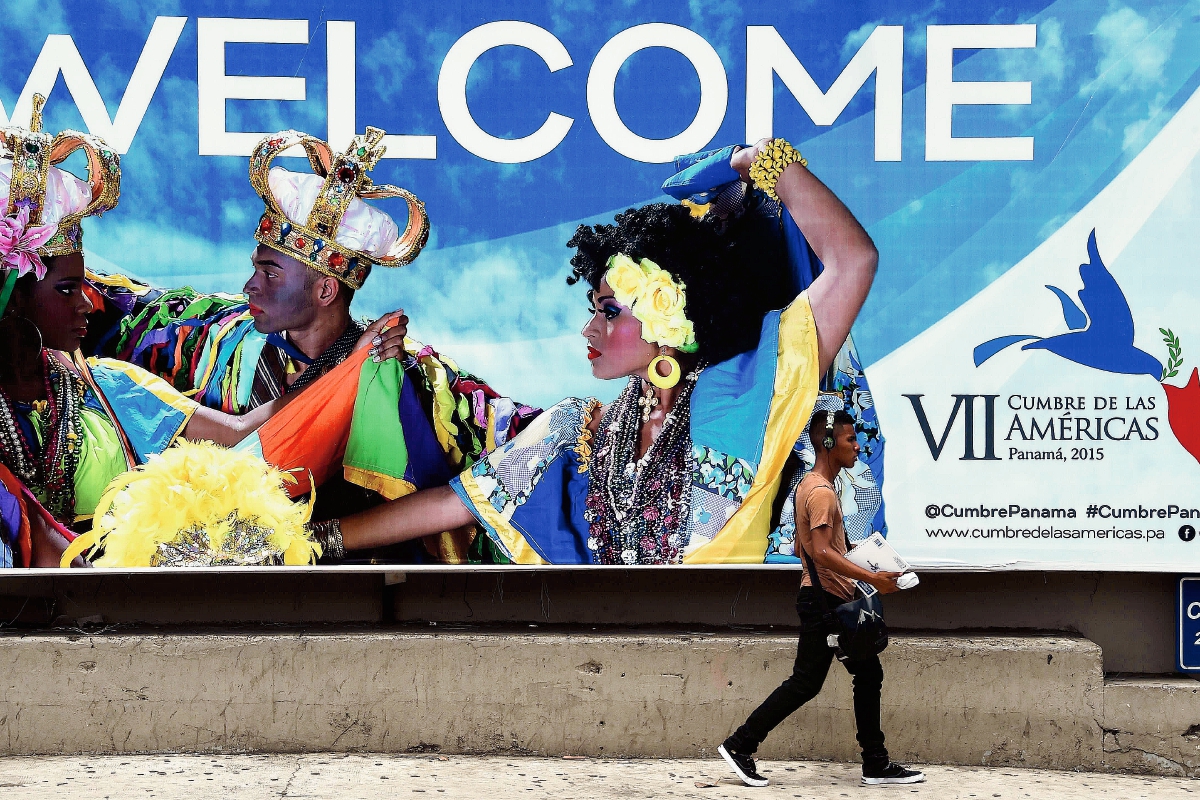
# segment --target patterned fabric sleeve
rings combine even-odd
[[[587,426],[599,405],[597,401],[572,398],[559,403],[529,423],[521,433],[453,479],[450,484],[505,557],[518,564],[567,563],[591,563],[586,544],[588,525],[583,516],[587,488],[590,433]]]
[[[89,272],[85,289],[95,308],[89,316],[89,333],[83,344],[84,354],[117,359],[134,364],[167,381],[181,392],[203,387],[204,368],[211,360],[202,358],[206,343],[211,342],[213,332],[227,326],[227,322],[242,315],[247,309],[245,298],[236,295],[199,293],[189,287],[165,290],[156,289],[123,275],[107,275]],[[219,365],[223,378],[227,360]],[[235,396],[240,385],[232,387]],[[249,394],[246,387],[240,394]]]

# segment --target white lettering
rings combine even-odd
[[[232,43],[308,44],[308,20],[212,18],[199,18],[197,33],[197,80],[199,127],[199,155],[248,156],[267,132],[229,132],[226,128],[226,101],[231,99],[252,100],[282,100],[301,101],[306,99],[306,83],[304,77],[247,76],[226,75],[225,45]]]
[[[871,75],[875,73],[875,161],[901,161],[903,88],[903,26],[877,26],[826,92],[821,90],[773,26],[747,26],[746,112],[746,142],[773,137],[774,77],[777,73],[785,86],[817,125],[831,126]]]
[[[327,88],[328,142],[335,152],[342,152],[358,132],[356,117],[356,34],[354,21],[328,21],[327,26]],[[436,159],[436,135],[402,135],[390,134],[385,136],[382,143],[387,149],[384,158]]]
[[[953,80],[953,52],[957,49],[1031,48],[1036,46],[1036,24],[1015,25],[973,25],[929,26],[927,30],[926,161],[1031,161],[1034,156],[1034,137],[969,137],[956,138],[952,136],[952,110],[955,105],[1027,105],[1031,103],[1031,82],[957,82]]]
[[[0,125],[28,125],[32,109],[32,97],[37,92],[49,98],[60,72],[89,132],[102,138],[119,154],[125,154],[129,149],[173,53],[186,22],[187,17],[157,17],[149,34],[114,117],[110,119],[104,102],[71,36],[67,35],[52,35],[48,36],[14,108],[11,122],[0,104]]]
[[[668,163],[678,154],[700,150],[716,135],[724,119],[728,100],[728,84],[726,72],[717,52],[704,38],[689,29],[665,23],[650,23],[629,28],[617,34],[602,47],[592,65],[587,82],[587,100],[592,121],[601,138],[618,153],[643,163]],[[621,119],[615,105],[615,81],[621,66],[636,52],[649,47],[662,47],[674,50],[685,56],[696,70],[700,84],[700,103],[695,117],[682,133],[665,139],[647,139],[632,132]]]
[[[1193,620],[1200,619],[1200,602],[1193,602],[1188,605],[1187,612],[1188,618]]]
[[[527,22],[513,21],[497,21],[480,26],[468,32],[453,45],[443,61],[438,82],[438,100],[443,119],[450,133],[465,149],[486,160],[501,163],[523,163],[537,159],[552,151],[565,138],[574,120],[552,111],[538,130],[524,138],[508,139],[493,136],[480,128],[471,115],[466,96],[466,84],[471,67],[482,54],[496,47],[507,45],[525,47],[540,56],[552,73],[573,65],[571,56],[559,39],[545,29]]]

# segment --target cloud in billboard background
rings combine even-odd
[[[1033,103],[987,114],[1025,111],[1025,135],[1035,136],[1034,162],[958,164],[952,175],[931,165],[903,176],[913,180],[909,204],[867,226],[882,255],[879,275],[854,332],[867,367],[925,330],[978,293],[1056,231],[1133,159],[1190,95],[1200,70],[1200,47],[1174,47],[1176,41],[1196,41],[1200,34],[1193,3],[1137,3],[1109,6],[1074,0],[1060,0],[1027,20],[1038,24],[1038,46],[1032,51],[999,51],[970,55],[955,67],[955,80],[996,80],[988,64],[998,58],[1004,78],[1033,80]],[[908,116],[923,112],[923,87],[905,94],[905,161],[922,146],[919,139],[910,143],[910,133],[923,131],[920,122],[910,123]],[[977,135],[967,112],[978,111],[962,107],[955,112],[955,135]],[[1143,33],[1137,39],[1121,31],[1122,22]]]
[[[585,96],[586,73],[597,48],[616,32],[653,18],[695,29],[721,54],[730,86],[729,108],[714,147],[744,138],[745,25],[773,23],[821,88],[827,88],[877,24],[905,26],[903,162],[874,162],[874,78],[861,89],[831,129],[815,127],[778,79],[775,83],[775,128],[799,145],[818,172],[866,224],[882,254],[880,273],[854,334],[868,368],[984,289],[1051,234],[1127,164],[1189,95],[1200,67],[1200,48],[1180,45],[1198,37],[1194,2],[1095,4],[1083,0],[1033,1],[988,13],[927,2],[841,8],[831,15],[817,2],[795,10],[764,4],[643,4],[618,13],[597,3],[495,4],[482,16],[475,7],[411,9],[370,19],[371,3],[350,4],[338,15],[357,16],[358,128],[374,123],[394,133],[438,135],[437,161],[384,161],[377,179],[409,187],[428,204],[436,239],[413,268],[378,275],[356,303],[357,313],[376,313],[390,300],[406,306],[420,335],[451,353],[461,343],[503,360],[496,366],[470,364],[519,396],[583,394],[593,386],[571,348],[581,322],[554,305],[569,253],[548,236],[657,196],[669,166],[634,163],[612,151],[590,123]],[[244,157],[197,157],[196,18],[230,13],[215,2],[178,2],[154,9],[113,2],[16,2],[1,21],[0,98],[10,110],[48,34],[70,33],[113,115],[156,13],[190,17],[128,156],[122,206],[88,231],[89,252],[152,282],[236,291],[245,279],[252,222],[260,211],[246,180]],[[1037,48],[960,53],[955,80],[1032,80],[1034,102],[1028,106],[958,107],[954,135],[1035,136],[1035,161],[986,163],[924,161],[926,24],[1004,24],[1037,22]],[[576,119],[562,146],[539,160],[521,165],[491,164],[464,151],[445,130],[436,101],[437,75],[446,52],[459,36],[482,22],[503,17],[545,26],[561,38],[576,63],[555,74],[523,48],[499,48],[478,61],[467,84],[471,107],[482,127],[496,135],[525,136],[552,110]],[[304,102],[229,101],[229,130],[302,129],[325,133],[325,6],[301,1],[277,15],[309,20],[309,45],[229,45],[229,73],[303,76],[307,82]],[[632,57],[616,81],[617,101],[630,126],[643,136],[671,136],[696,112],[695,71],[677,53],[644,51]],[[83,126],[61,77],[46,110],[58,127]],[[514,291],[474,291],[486,266],[525,276]],[[554,353],[543,374],[510,364],[519,352]],[[483,244],[522,268],[510,269],[469,245]],[[536,380],[522,393],[515,375]],[[678,76],[678,80],[647,81],[648,74]]]

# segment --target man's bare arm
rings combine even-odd
[[[811,529],[813,546],[812,558],[817,564],[838,574],[856,580],[860,580],[870,584],[884,594],[900,591],[895,580],[902,574],[897,572],[872,572],[853,563],[833,547],[833,528],[829,525],[823,525]]]

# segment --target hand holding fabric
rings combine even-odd
[[[409,319],[401,308],[390,314],[385,315],[368,326],[356,345],[355,350],[370,346],[369,357],[377,363],[390,359],[399,359],[405,354],[404,341],[407,335],[407,327]]]

